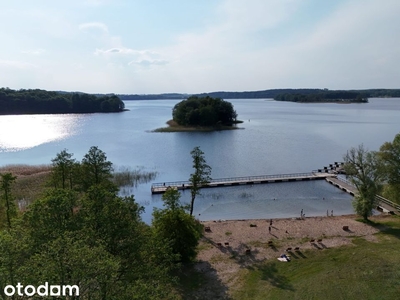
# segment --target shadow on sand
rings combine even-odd
[[[227,294],[228,289],[221,281],[218,277],[217,272],[208,261],[198,261],[198,262],[184,266],[181,271],[179,279],[179,291],[183,299],[205,300],[212,299],[216,299],[231,300],[230,296]]]

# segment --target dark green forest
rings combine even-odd
[[[172,188],[163,195],[164,207],[154,210],[152,226],[145,224],[140,217],[144,208],[138,204],[133,196],[123,197],[118,196],[118,188],[113,182],[113,166],[103,151],[94,145],[79,162],[66,150],[60,151],[52,161],[51,176],[41,195],[22,212],[17,206],[12,188],[17,177],[8,172],[0,175],[0,299],[10,299],[4,292],[4,286],[29,285],[38,286],[48,282],[53,285],[75,285],[79,287],[79,297],[57,297],[57,299],[144,299],[182,299],[178,284],[178,276],[183,265],[192,262],[196,256],[198,243],[202,233],[202,225],[186,212],[180,201],[180,193]],[[27,299],[16,295],[11,299]]]
[[[63,93],[51,91],[47,91],[38,89],[28,90],[14,90],[6,88],[0,88],[0,114],[41,114],[76,113],[114,112],[120,112],[124,110],[124,103],[120,98],[114,95],[109,95],[99,96],[81,93]]]
[[[321,92],[309,94],[294,93],[294,94],[290,93],[286,93],[280,94],[274,97],[274,100],[280,101],[303,102],[332,102],[363,103],[367,103],[369,98],[364,97],[361,93],[349,91],[321,91]]]
[[[218,98],[212,98],[208,96],[204,97],[191,96],[187,99],[180,102],[173,107],[173,120],[180,125],[185,126],[232,126],[236,121],[237,115],[231,103]]]

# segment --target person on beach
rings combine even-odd
[[[271,226],[269,226],[269,233],[271,233]]]
[[[271,227],[273,222],[271,218],[270,223]]]

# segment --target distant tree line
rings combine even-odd
[[[53,114],[58,113],[83,113],[106,112],[119,112],[124,110],[124,103],[120,98],[114,95],[99,96],[81,93],[63,93],[51,91],[47,91],[38,89],[24,90],[14,90],[7,88],[0,88],[0,114],[45,114],[49,113]]]
[[[230,126],[236,122],[237,115],[231,103],[218,98],[212,98],[208,96],[204,97],[191,96],[187,99],[180,102],[173,107],[173,120],[180,125],[187,126]]]
[[[313,94],[306,94],[294,93],[296,94],[286,93],[280,94],[274,97],[274,100],[280,101],[303,102],[346,102],[367,103],[369,100],[360,93],[351,91],[329,91],[325,90],[325,91]]]
[[[361,94],[362,98],[385,97],[400,97],[400,89],[377,89],[355,90],[347,90],[339,91],[323,89],[270,89],[268,90],[254,91],[234,92],[222,91],[207,93],[196,94],[192,95],[188,94],[173,93],[155,94],[146,94],[142,95],[138,94],[128,94],[118,95],[121,100],[140,100],[181,99],[185,99],[190,96],[204,97],[208,96],[213,98],[230,99],[257,99],[274,98],[279,95],[284,94],[295,94],[308,95],[325,93],[326,91],[333,92],[353,92]]]

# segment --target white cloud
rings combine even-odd
[[[0,60],[0,67],[9,67],[19,69],[23,69],[36,68],[36,65],[29,63],[21,61],[7,60]]]
[[[372,0],[354,0],[337,5],[327,17],[315,20],[312,26],[303,27],[300,22],[295,34],[279,36],[279,41],[266,35],[260,35],[257,40],[253,33],[264,29],[276,31],[276,36],[291,18],[299,17],[296,10],[305,9],[300,6],[301,1],[258,1],[254,0],[244,3],[238,0],[224,2],[220,9],[220,22],[209,27],[201,33],[190,33],[179,36],[175,45],[156,50],[163,55],[164,59],[173,63],[168,64],[164,73],[151,73],[151,79],[161,82],[166,78],[173,79],[182,86],[191,86],[192,90],[186,92],[196,92],[218,90],[252,90],[272,88],[299,87],[356,88],[385,87],[398,88],[397,78],[400,74],[400,63],[397,58],[400,48],[400,41],[397,37],[397,30],[400,26],[400,1],[388,0],[384,2]]]
[[[159,66],[168,64],[168,60],[162,59],[160,54],[152,50],[139,50],[128,48],[122,47],[120,48],[100,49],[96,49],[94,53],[97,56],[104,57],[108,59],[108,65],[118,66],[139,66],[143,68],[147,68],[153,66]],[[112,63],[109,62],[112,61]]]
[[[37,48],[39,49],[34,49],[22,50],[21,53],[25,54],[32,55],[36,56],[41,55],[46,52],[45,51],[44,49]]]
[[[302,1],[298,0],[249,0],[245,1],[239,0],[226,0],[219,6],[220,13],[220,17],[223,21],[222,26],[230,30],[236,30],[236,33],[242,31],[249,31],[275,27],[289,18],[298,8]]]
[[[105,49],[96,49],[94,53],[96,55],[110,55],[125,54],[132,55],[140,54],[141,52],[141,51],[133,49],[127,48],[110,48],[110,49],[103,50]]]
[[[103,24],[105,23],[97,22],[90,22],[88,23],[84,23],[79,25],[79,29],[82,30],[91,30],[93,29],[102,31],[104,33],[108,33],[109,31],[107,25]]]
[[[141,59],[143,60],[138,60],[129,62],[128,65],[139,65],[143,67],[148,67],[152,65],[165,65],[169,63],[165,60],[155,60]]]
[[[254,90],[289,87],[314,87],[341,88],[397,87],[400,76],[400,42],[397,31],[400,26],[400,0],[352,0],[330,1],[328,10],[320,3],[316,11],[314,5],[320,0],[220,0],[206,6],[212,10],[198,26],[178,27],[171,18],[171,24],[155,25],[161,23],[137,10],[133,13],[132,6],[150,9],[149,5],[138,6],[131,1],[88,0],[67,2],[60,6],[46,7],[35,4],[23,10],[17,7],[12,9],[12,13],[1,11],[3,28],[11,28],[0,33],[4,44],[15,46],[1,48],[0,70],[7,70],[3,76],[9,86],[13,86],[11,79],[18,83],[23,76],[29,85],[37,82],[45,86],[56,85],[55,89],[64,89],[63,85],[74,90],[83,89],[86,84],[94,92],[100,88],[104,90],[145,93],[162,92],[199,92],[219,90]],[[164,26],[165,39],[154,33],[154,27]],[[97,76],[102,85],[91,84]],[[23,70],[40,66],[30,73]],[[99,22],[85,22],[81,20],[96,20]],[[161,11],[169,17],[169,10]]]

